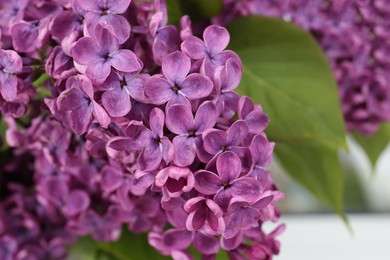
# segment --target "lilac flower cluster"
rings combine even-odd
[[[176,259],[191,259],[188,249],[192,247],[211,260],[223,248],[234,259],[241,259],[246,255],[253,259],[270,259],[279,252],[279,242],[274,238],[284,230],[283,225],[267,236],[262,229],[263,222],[278,221],[280,213],[275,203],[284,197],[275,185],[267,169],[272,159],[274,143],[269,142],[264,132],[269,123],[267,115],[247,97],[240,97],[234,90],[240,82],[242,71],[241,61],[235,53],[226,49],[230,39],[226,28],[214,25],[207,27],[201,39],[193,35],[189,18],[183,16],[180,29],[167,24],[167,8],[164,1],[96,0],[21,0],[11,1],[0,1],[0,15],[2,35],[0,91],[0,110],[8,125],[6,140],[10,148],[7,163],[1,163],[1,185],[5,191],[0,200],[0,259],[63,259],[66,254],[66,246],[81,236],[89,235],[99,241],[113,241],[119,238],[123,223],[134,233],[149,232],[149,243],[164,255],[169,255]],[[39,88],[50,92],[49,97],[42,99]],[[43,72],[49,75],[36,89],[36,80],[41,81]]]
[[[332,66],[334,74],[338,83],[341,102],[347,129],[351,131],[358,131],[365,135],[370,135],[374,133],[382,122],[390,121],[390,67],[389,50],[390,46],[388,37],[390,10],[387,2],[382,0],[363,1],[344,0],[340,1],[280,0],[243,0],[237,1],[225,0],[225,9],[222,15],[213,20],[218,24],[225,24],[238,16],[244,16],[255,14],[280,17],[286,20],[291,21],[308,31],[318,40],[326,54]]]

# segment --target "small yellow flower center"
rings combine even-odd
[[[176,93],[178,93],[179,89],[179,87],[177,87],[176,85],[172,87],[172,90]]]
[[[188,131],[189,136],[191,137],[195,137],[195,130],[192,130]]]

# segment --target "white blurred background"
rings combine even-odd
[[[333,214],[325,207],[316,202],[310,195],[283,173],[277,162],[272,165],[271,170],[277,183],[286,194],[286,198],[280,205],[283,212],[282,222],[287,224],[287,229],[279,238],[282,244],[281,254],[274,259],[279,260],[341,260],[345,259],[358,260],[390,260],[390,146],[383,152],[378,161],[375,169],[372,168],[367,157],[361,148],[352,139],[348,140],[350,149],[349,153],[341,152],[340,157],[344,165],[350,169],[346,175],[347,183],[345,191],[346,197],[345,206],[353,232],[352,234],[340,218]]]

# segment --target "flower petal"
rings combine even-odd
[[[191,61],[186,55],[179,51],[175,51],[164,58],[162,62],[162,70],[164,75],[167,79],[167,80],[173,84],[180,84],[185,78],[189,72],[191,67]]]
[[[240,198],[244,201],[251,203],[254,202],[259,199],[262,193],[262,187],[261,185],[256,179],[248,177],[241,177],[231,185],[230,189],[232,194],[236,199]]]
[[[211,25],[204,30],[203,36],[205,44],[210,55],[213,56],[217,54],[226,48],[230,40],[229,32],[223,27],[215,25]]]
[[[204,149],[209,153],[213,155],[217,154],[218,152],[222,151],[223,148],[227,143],[226,133],[224,131],[215,129],[210,129],[208,130],[202,134],[203,139]]]
[[[218,173],[222,180],[229,183],[237,179],[241,172],[241,162],[240,158],[234,153],[229,151],[221,154],[217,159],[216,165]]]
[[[165,79],[157,77],[152,77],[147,83],[145,87],[145,92],[146,94],[151,100],[154,104],[159,105],[163,104],[170,100],[175,94],[172,89],[172,85]]]
[[[180,85],[180,91],[189,99],[194,100],[203,98],[209,96],[211,92],[213,89],[213,84],[210,79],[202,75],[195,73],[194,73],[185,78],[185,79]]]
[[[207,50],[205,44],[202,40],[197,37],[193,36],[189,36],[181,45],[181,48],[184,53],[193,59],[197,60],[206,57],[207,53]]]
[[[175,153],[174,158],[174,163],[179,166],[183,167],[192,164],[195,158],[196,154],[196,150],[194,142],[194,138],[189,138],[186,136],[176,136],[173,140],[173,145]]]
[[[116,88],[116,89],[109,90],[105,92],[102,96],[102,103],[104,107],[107,111],[110,116],[113,117],[122,117],[128,114],[131,109],[131,104],[129,94],[124,90],[120,88]]]
[[[87,37],[82,37],[84,38],[79,39],[72,48],[71,51],[73,59],[78,63],[82,65],[87,65],[101,59],[102,58],[98,55],[100,51],[100,48],[95,41],[91,38]]]
[[[229,145],[232,145],[237,146],[241,145],[247,136],[248,134],[248,127],[245,121],[241,120],[238,120],[233,123],[227,131],[226,134],[227,134],[227,138]]]
[[[100,84],[104,82],[109,75],[111,71],[111,67],[110,63],[103,60],[100,60],[95,63],[89,64],[87,69],[86,72],[86,73],[91,80],[93,82],[96,84]]]
[[[191,245],[193,237],[192,232],[189,231],[184,229],[183,230],[177,229],[171,229],[167,231],[163,235],[162,239],[165,246],[171,249],[178,250],[184,250],[188,248]]]
[[[195,189],[199,192],[206,195],[211,195],[215,194],[220,190],[223,188],[223,182],[221,178],[219,176],[212,172],[203,170],[199,170],[201,171],[197,171],[194,175],[195,179]]]
[[[201,104],[195,116],[194,121],[194,125],[197,129],[197,134],[201,134],[202,133],[208,129],[212,128],[216,123],[218,115],[217,107],[210,101],[207,101]]]
[[[162,137],[163,135],[163,130],[164,126],[165,118],[164,112],[160,109],[159,108],[155,108],[151,111],[150,115],[150,119],[149,122],[151,130],[152,131],[154,136],[157,137]]]
[[[206,235],[201,232],[196,232],[194,237],[193,246],[194,246],[196,250],[205,255],[209,255],[216,254],[219,252],[220,248],[218,240],[216,237]]]
[[[173,105],[167,109],[166,125],[169,130],[176,134],[183,134],[187,135],[189,130],[194,130],[193,127],[193,116],[190,108],[184,105]]]
[[[140,61],[137,57],[132,51],[124,49],[116,51],[114,54],[111,55],[110,63],[113,67],[119,71],[124,72],[135,72],[141,70],[142,66],[142,65]]]

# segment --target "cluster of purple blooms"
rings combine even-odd
[[[232,259],[270,259],[279,252],[279,243],[275,238],[284,228],[283,224],[268,235],[262,230],[263,223],[270,221],[277,222],[281,214],[274,204],[284,196],[275,185],[267,169],[272,159],[274,143],[268,141],[264,131],[269,122],[260,105],[255,105],[247,96],[240,97],[234,90],[240,82],[242,71],[241,61],[235,53],[225,49],[229,42],[229,34],[225,28],[215,25],[206,27],[201,38],[193,35],[189,18],[183,16],[180,29],[167,24],[167,10],[164,1],[96,0],[0,0],[1,49],[0,59],[0,112],[7,124],[6,141],[11,148],[2,153],[0,172],[0,259],[63,259],[66,255],[66,247],[79,237],[88,235],[99,241],[115,241],[119,238],[124,224],[134,233],[147,232],[149,243],[161,253],[177,259],[191,259],[188,249],[192,246],[207,259],[212,259],[223,248]],[[39,85],[50,92],[50,97],[43,99],[33,83],[45,73],[50,77]]]
[[[365,135],[370,135],[376,132],[381,123],[390,121],[390,57],[389,53],[390,47],[389,37],[390,21],[390,11],[389,2],[385,0],[350,0],[330,1],[320,0],[316,1],[306,0],[224,0],[225,8],[222,15],[213,20],[218,24],[226,24],[234,18],[240,16],[246,16],[256,14],[280,17],[286,20],[291,21],[308,31],[317,39],[329,59],[339,86],[339,92],[346,125],[349,131],[358,131]]]

